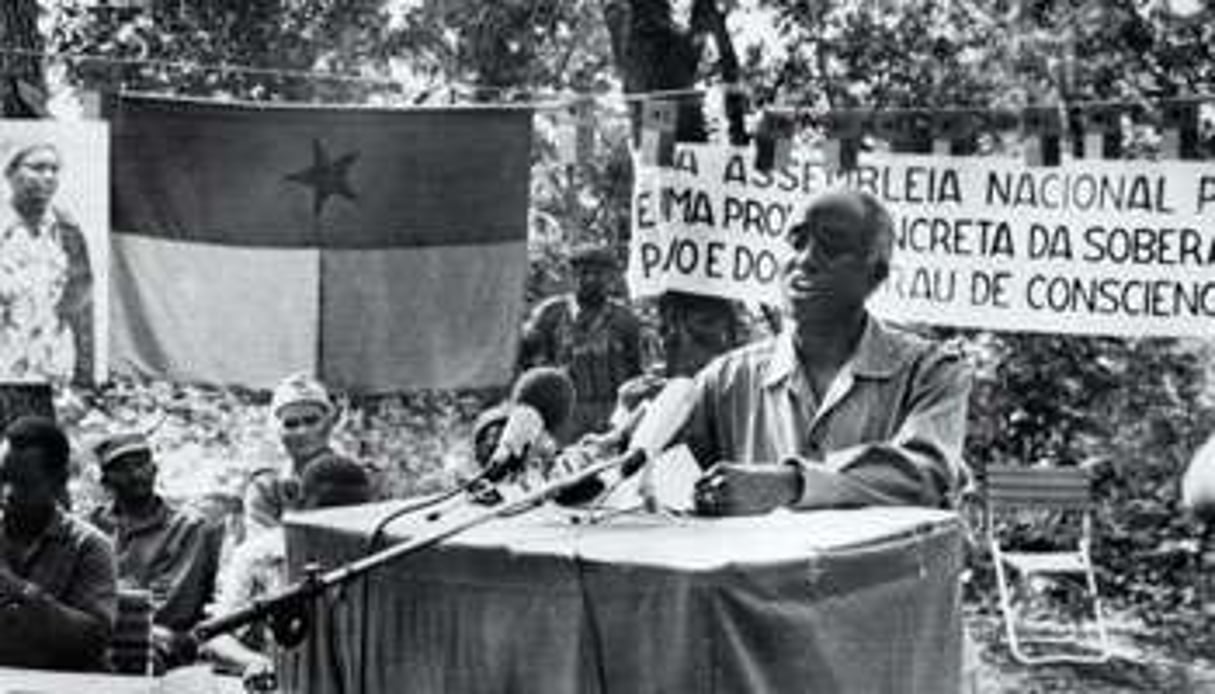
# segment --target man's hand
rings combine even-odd
[[[696,483],[694,497],[696,511],[700,514],[717,516],[761,514],[796,501],[801,485],[800,472],[796,467],[789,465],[746,465],[722,462],[709,469]]]
[[[624,382],[617,390],[617,404],[627,410],[632,410],[643,402],[656,396],[666,384],[667,379],[659,374],[647,373],[632,378]]]
[[[242,674],[242,682],[247,692],[269,692],[277,690],[277,680],[272,662],[267,658],[261,658],[246,665]]]
[[[26,589],[26,582],[14,573],[5,559],[0,556],[0,601],[21,597]]]

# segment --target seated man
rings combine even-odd
[[[250,539],[261,531],[278,527],[285,510],[299,509],[302,502],[300,490],[300,473],[310,461],[332,452],[330,438],[337,416],[337,410],[323,385],[303,373],[286,377],[274,390],[270,410],[289,461],[285,468],[265,467],[254,472],[244,498],[245,516],[244,527]]]
[[[116,582],[113,551],[108,540],[93,527],[66,514],[58,502],[65,497],[69,471],[69,441],[50,418],[22,417],[12,423],[4,433],[7,449],[0,472],[3,518],[0,528],[0,666],[101,671],[105,666],[105,653],[116,611]]]
[[[150,590],[154,609],[152,638],[159,666],[170,667],[184,663],[183,637],[204,615],[205,607],[212,598],[222,539],[222,527],[210,524],[201,515],[186,509],[173,509],[155,490],[157,470],[149,443],[142,433],[124,433],[105,438],[93,448],[101,470],[101,483],[112,497],[112,505],[96,509],[89,520],[114,540],[120,586]]]
[[[210,611],[215,616],[228,614],[251,604],[254,599],[266,597],[283,589],[286,583],[286,543],[282,526],[260,534],[237,547],[231,560],[221,573],[217,598]],[[332,453],[328,453],[312,459],[303,471],[300,509],[309,509],[363,503],[371,499],[371,482],[365,468],[354,461]],[[240,673],[247,681],[260,679],[273,670],[269,652],[272,638],[265,625],[254,624],[233,634],[222,634],[210,640],[203,648],[220,670]]]
[[[701,512],[713,515],[761,513],[782,506],[813,508],[891,504],[946,505],[966,477],[962,453],[970,379],[968,367],[961,354],[892,327],[868,313],[864,302],[889,274],[894,234],[892,220],[875,197],[860,192],[835,192],[818,197],[785,236],[792,249],[781,270],[789,322],[779,335],[719,356],[697,375],[697,407],[685,431],[685,440],[706,471],[696,485],[695,502]]]

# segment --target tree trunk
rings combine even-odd
[[[43,40],[37,29],[37,21],[39,9],[37,0],[3,0],[0,4],[0,41],[6,48],[16,52],[0,54],[0,74],[3,78],[0,88],[4,117],[9,118],[37,117],[45,105],[45,98],[37,95],[45,95],[46,88],[41,55]],[[26,85],[26,89],[19,89],[22,84]]]
[[[725,26],[725,14],[718,9],[715,0],[694,0],[687,28],[678,26],[673,18],[670,0],[604,0],[603,11],[610,35],[614,61],[623,81],[626,94],[674,90],[690,90],[695,88],[706,35],[714,39],[719,57],[718,64],[723,81],[733,83],[739,79],[739,60]],[[704,141],[707,136],[701,101],[697,94],[676,98],[679,104],[676,131],[677,141]],[[729,111],[731,136],[741,134],[744,112],[740,108]],[[634,131],[639,127],[640,103],[632,102]]]
[[[696,87],[704,39],[710,35],[716,43],[722,80],[731,84],[739,79],[739,62],[725,27],[725,16],[717,7],[715,0],[694,0],[687,28],[676,25],[669,0],[605,0],[603,4],[604,17],[610,34],[614,62],[624,84],[626,94],[692,89]],[[724,299],[669,292],[660,298],[661,330],[668,376],[690,375],[710,358],[735,345],[738,340],[736,306]],[[698,142],[707,140],[707,129],[700,95],[677,96],[676,141]],[[735,95],[727,104],[731,142],[740,143],[745,137],[743,129],[744,104]],[[641,102],[633,100],[631,107],[633,133],[636,138],[640,129]],[[720,331],[703,329],[705,325],[720,327]]]

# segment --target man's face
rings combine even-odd
[[[305,461],[328,447],[332,424],[332,418],[327,407],[318,403],[304,402],[285,405],[277,413],[281,439],[288,454],[295,462]]]
[[[613,275],[611,268],[592,264],[587,264],[576,267],[574,275],[574,287],[576,299],[580,304],[595,305],[602,303],[606,298]]]
[[[102,470],[101,482],[120,503],[135,504],[149,500],[155,492],[156,467],[150,455],[145,453],[130,453],[110,462]]]
[[[0,472],[0,503],[6,516],[11,516],[18,521],[41,517],[53,510],[58,500],[61,485],[47,472],[43,451],[35,447],[11,448],[4,457]]]
[[[785,237],[791,251],[783,266],[782,278],[785,297],[796,318],[828,318],[849,316],[862,310],[866,299],[879,282],[872,251],[863,234],[863,218],[857,210],[837,214],[830,211],[817,215],[811,221],[792,227]]]
[[[728,310],[720,307],[696,307],[664,317],[661,326],[661,335],[664,353],[667,357],[667,374],[671,376],[683,375],[692,376],[715,357],[727,351],[731,346],[729,338],[733,331],[733,316]]]
[[[29,203],[48,204],[58,189],[60,163],[57,153],[51,148],[39,147],[27,153],[8,177],[15,201],[19,204]]]

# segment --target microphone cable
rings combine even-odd
[[[474,494],[477,488],[487,482],[491,474],[497,471],[494,466],[487,466],[471,479],[446,491],[390,511],[379,518],[373,528],[364,547],[364,553],[369,554],[377,550],[387,528],[391,523],[401,517],[445,502],[461,494]]]
[[[496,471],[494,466],[486,466],[476,476],[465,482],[437,495],[403,506],[385,514],[378,519],[364,547],[364,555],[370,554],[377,550],[379,544],[388,526],[394,521],[405,515],[438,505],[462,494],[471,494],[480,485],[487,481],[491,473]],[[357,647],[353,649],[359,661],[358,676],[359,692],[367,691],[367,672],[369,668],[371,601],[371,589],[372,575],[363,576],[359,598]],[[340,689],[338,694],[345,694]]]
[[[370,554],[376,550],[388,526],[402,516],[428,508],[449,500],[462,493],[476,496],[478,488],[489,482],[492,477],[502,472],[503,465],[486,465],[477,475],[463,483],[441,494],[395,509],[381,517],[377,522],[365,545],[364,554]],[[369,573],[361,579],[363,584],[360,593],[358,636],[356,652],[361,666],[358,670],[359,692],[367,692],[367,672],[369,668],[371,597],[371,585],[372,577]]]

